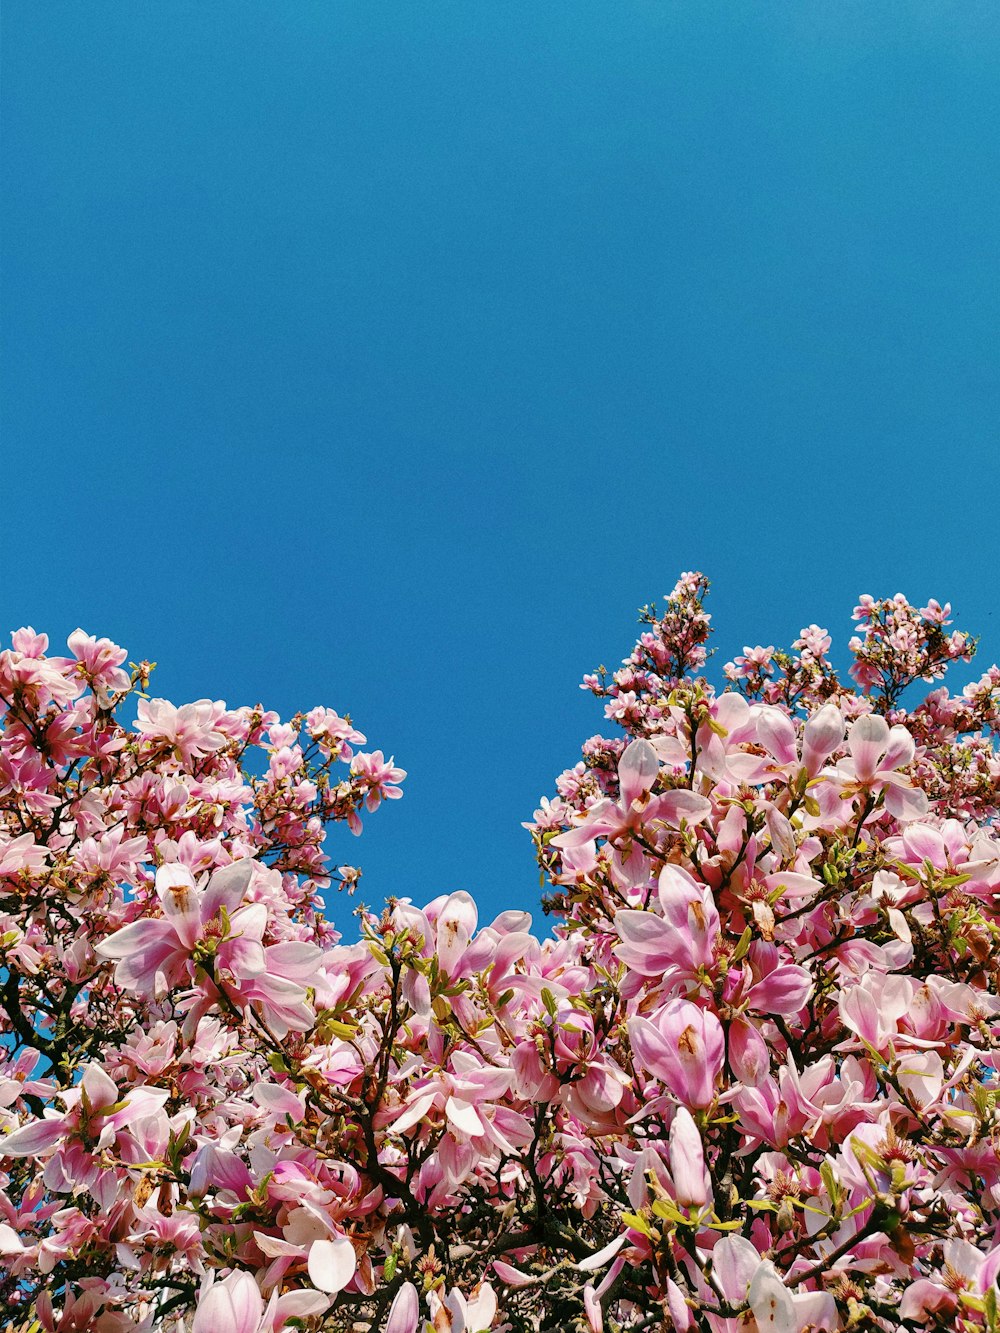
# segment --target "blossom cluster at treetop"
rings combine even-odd
[[[970,662],[975,642],[950,627],[950,606],[861,598],[847,677],[834,671],[827,630],[810,624],[788,651],[751,645],[723,668],[724,690],[708,682],[707,580],[685,573],[618,670],[585,677],[615,735],[592,737],[527,825],[545,880],[551,931],[540,939],[521,910],[482,923],[467,892],[359,910],[359,938],[347,943],[324,916],[323,894],[357,885],[359,871],[333,862],[326,835],[339,822],[354,833],[407,776],[343,716],[324,706],[291,717],[204,700],[179,707],[150,695],[151,665],[78,630],[60,657],[31,629],[17,630],[0,666],[0,1327],[21,1333],[405,1333],[887,1330],[1000,1330],[1000,833],[1000,671],[995,666],[955,694],[939,683],[950,664]]]

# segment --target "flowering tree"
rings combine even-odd
[[[47,656],[46,638],[21,629],[0,659],[0,1307],[11,1330],[195,1333],[535,1331],[1000,1328],[1000,979],[998,971],[1000,669],[955,694],[918,691],[975,648],[937,603],[860,600],[849,685],[830,666],[830,636],[812,624],[787,653],[751,647],[724,669],[730,686],[718,694],[706,680],[706,580],[685,574],[619,671],[584,678],[622,735],[592,738],[530,823],[556,928],[540,942],[526,913],[507,911],[482,928],[468,894],[360,911],[361,940],[345,945],[322,915],[322,892],[359,874],[327,859],[326,831],[399,794],[404,773],[325,707],[292,718],[204,701],[178,708],[147,696],[150,670],[107,641],[73,634],[68,658]]]

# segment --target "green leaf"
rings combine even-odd
[[[753,932],[749,926],[745,928],[735,949],[732,956],[732,962],[739,962],[747,953],[753,938]]]
[[[820,1168],[820,1176],[831,1204],[835,1209],[839,1207],[842,1196],[842,1188],[836,1177],[832,1163],[825,1158]]]
[[[626,1212],[621,1214],[621,1219],[625,1225],[638,1231],[642,1234],[648,1237],[651,1235],[651,1229],[647,1220],[637,1214]]]
[[[345,1040],[351,1039],[357,1035],[358,1029],[356,1025],[350,1024],[339,1020],[327,1018],[324,1022],[324,1028],[332,1035]]]

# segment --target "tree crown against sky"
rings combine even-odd
[[[517,825],[592,726],[590,701],[572,688],[585,665],[618,658],[635,606],[664,590],[681,567],[710,569],[721,659],[733,656],[732,630],[783,644],[814,616],[840,635],[858,589],[954,590],[990,661],[1000,660],[995,543],[985,514],[997,447],[999,286],[990,280],[1000,242],[1000,11],[993,0],[734,5],[727,3],[434,4],[240,0],[97,6],[13,0],[4,17],[3,357],[0,436],[15,460],[45,459],[44,487],[34,467],[13,463],[6,485],[20,512],[58,528],[59,543],[0,526],[7,629],[34,622],[60,642],[80,623],[161,662],[155,689],[170,699],[264,699],[285,717],[313,698],[352,712],[411,769],[406,800],[369,830],[364,868],[390,890],[428,900],[442,888],[467,888],[436,818],[437,784],[417,757],[436,744],[453,753],[499,753],[530,717],[531,734],[495,798],[504,836],[475,879],[477,896],[496,913],[520,880],[526,839]],[[107,578],[67,578],[65,551],[94,552],[94,514],[115,514],[114,552]],[[473,782],[452,789],[456,819],[475,822],[478,797]],[[613,496],[636,503],[620,537],[607,527]],[[496,664],[528,690],[488,688]],[[419,866],[400,851],[423,841]]]
[[[22,629],[0,659],[0,902],[2,1063],[0,1067],[0,1282],[11,1329],[273,1333],[285,1330],[474,1333],[487,1329],[684,1330],[997,1327],[1000,1222],[999,935],[1000,671],[994,666],[955,694],[939,683],[950,663],[970,660],[975,643],[950,625],[950,606],[861,597],[848,674],[832,669],[826,630],[810,624],[788,651],[749,646],[723,668],[730,688],[718,693],[703,676],[710,628],[704,577],[686,573],[617,671],[585,677],[620,736],[591,738],[530,821],[554,930],[540,941],[524,912],[507,910],[483,927],[468,893],[360,909],[360,938],[346,944],[323,916],[323,893],[358,876],[326,859],[326,832],[399,795],[405,774],[341,715],[319,706],[284,723],[272,712],[203,701],[178,707],[149,695],[149,669],[107,640],[74,633],[67,657],[51,656],[44,636]],[[482,825],[462,855],[471,874],[490,837],[487,792]]]

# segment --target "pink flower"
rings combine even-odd
[[[628,1021],[628,1030],[634,1054],[641,1067],[656,1077],[687,1107],[706,1109],[715,1099],[715,1084],[723,1065],[725,1044],[722,1026],[714,1013],[683,999],[674,999],[660,1009],[652,1021],[637,1016]]]
[[[355,755],[351,764],[351,772],[367,789],[365,804],[367,811],[374,811],[383,799],[399,799],[402,795],[402,791],[398,784],[406,778],[406,770],[394,765],[394,759],[385,760],[382,750],[377,750],[370,754],[363,753]]]
[[[700,1209],[704,1207],[711,1197],[711,1181],[706,1169],[701,1135],[689,1111],[682,1105],[676,1109],[669,1133],[669,1159],[675,1199],[682,1207]]]
[[[614,923],[621,940],[614,952],[630,967],[647,976],[662,976],[666,986],[678,982],[697,982],[700,970],[710,967],[713,963],[719,931],[719,916],[711,889],[697,882],[682,868],[667,864],[659,875],[659,901],[663,914],[624,909],[616,913]]]
[[[897,725],[890,728],[884,717],[877,714],[866,714],[854,721],[847,738],[849,757],[841,760],[837,766],[843,796],[860,793],[873,796],[885,791],[885,808],[899,820],[917,819],[927,811],[927,797],[898,770],[912,763],[915,756],[915,742],[905,727]]]
[[[8,841],[0,840],[0,876],[11,876],[26,872],[38,872],[44,867],[48,858],[48,853],[45,847],[37,845],[31,833],[25,833]]]
[[[816,776],[826,761],[842,744],[845,732],[844,716],[834,704],[826,704],[807,720],[802,732],[802,763],[810,777]]]
[[[115,980],[120,987],[151,997],[179,984],[191,973],[196,946],[210,941],[205,957],[214,957],[216,970],[239,980],[255,977],[265,971],[265,957],[261,941],[267,922],[267,911],[263,903],[240,907],[254,864],[245,859],[217,871],[204,889],[197,886],[189,869],[179,865],[162,866],[156,873],[156,892],[164,914],[162,918],[144,918],[120,929],[96,947],[99,958],[116,961]]]
[[[419,1296],[417,1289],[412,1282],[405,1282],[396,1294],[391,1305],[385,1327],[385,1333],[416,1333],[420,1321]]]
[[[840,1325],[834,1296],[829,1292],[793,1292],[788,1289],[772,1263],[761,1259],[747,1290],[746,1297],[760,1333],[801,1333],[805,1330],[834,1330]]]
[[[227,737],[219,726],[225,710],[225,703],[202,700],[178,707],[163,699],[141,699],[138,704],[136,726],[138,731],[151,739],[168,742],[184,762],[215,752],[227,743]]]
[[[192,1326],[192,1333],[258,1333],[264,1310],[264,1303],[256,1282],[250,1273],[237,1270],[221,1280],[216,1280],[199,1299]]]
[[[659,772],[659,760],[652,744],[645,740],[635,740],[626,747],[619,762],[618,771],[620,800],[605,798],[595,803],[586,813],[582,823],[553,839],[551,845],[566,851],[590,847],[599,836],[614,842],[656,818],[675,829],[683,822],[692,827],[704,822],[711,810],[711,803],[701,795],[683,788],[666,792],[655,799],[650,794]]]
[[[107,705],[112,695],[128,690],[132,680],[127,672],[121,669],[121,665],[127,658],[127,652],[106,638],[97,639],[78,628],[68,637],[68,647],[80,664],[80,668],[103,707]]]

